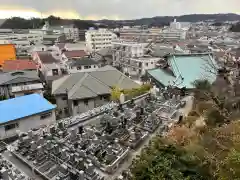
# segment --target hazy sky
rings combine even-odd
[[[176,15],[199,13],[236,13],[240,14],[240,0],[0,0],[0,18],[4,18],[13,16],[32,17],[32,16],[37,17],[46,16],[51,14],[67,18],[97,19],[109,18],[110,19],[130,19],[155,16]]]

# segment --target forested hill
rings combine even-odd
[[[111,20],[101,20],[97,21],[83,20],[78,20],[62,19],[57,17],[51,16],[45,19],[35,18],[27,20],[22,18],[16,17],[14,17],[10,19],[6,19],[0,26],[0,28],[9,29],[25,29],[38,28],[42,27],[45,21],[48,20],[51,26],[52,25],[56,25],[73,24],[80,29],[87,29],[91,27],[98,27],[94,24],[99,24],[103,25],[107,27],[117,27],[125,25],[138,25],[157,26],[161,26],[169,24],[169,23],[175,19],[180,22],[193,22],[206,21],[211,20],[215,22],[234,21],[240,21],[240,15],[236,14],[190,14],[192,15],[172,16],[159,16],[150,18],[146,18],[130,20],[117,20],[119,21]]]
[[[58,17],[50,16],[48,18],[44,19],[37,18],[29,19],[25,19],[17,17],[14,17],[10,19],[6,19],[2,24],[0,27],[0,28],[5,29],[27,29],[42,28],[43,24],[44,26],[45,21],[47,21],[52,25],[54,26],[67,25],[73,24],[80,29],[87,29],[91,27],[95,27],[97,26],[93,24],[93,22],[83,20],[67,19],[62,19]]]

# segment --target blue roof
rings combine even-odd
[[[30,94],[32,95],[28,95],[15,98],[2,101],[0,101],[0,123],[4,123],[15,120],[19,119],[36,114],[47,111],[55,109],[56,107],[57,106],[53,105],[40,95],[38,94]]]
[[[211,83],[213,83],[216,79],[216,70],[217,64],[216,62],[210,54],[195,54],[191,55],[178,55],[170,56],[168,59],[169,64],[172,68],[173,72],[177,79],[178,83],[175,84],[181,84],[181,86],[183,86],[187,88],[194,88],[193,83],[195,80],[202,79],[206,79]],[[182,78],[184,79],[182,81],[181,77]]]

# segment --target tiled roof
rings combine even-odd
[[[60,48],[58,49],[64,49],[65,45],[65,43],[60,43],[55,45],[58,47]]]
[[[170,56],[168,60],[169,64],[171,67],[175,76],[177,77],[177,80],[175,84],[180,84],[188,88],[193,88],[193,83],[195,80],[202,79],[206,79],[210,81],[210,83],[213,83],[216,79],[216,72],[217,64],[216,62],[210,54],[192,54],[190,55],[178,55]],[[183,78],[182,80],[180,79]]]
[[[68,51],[64,52],[65,56],[68,58],[83,57],[87,55],[87,53],[83,50],[74,50],[72,51]]]
[[[116,86],[123,89],[128,89],[137,88],[140,86],[139,85],[119,71],[114,68],[110,68],[102,69],[100,68],[99,70],[91,72],[83,72],[71,74],[63,77],[53,82],[52,89],[52,94],[56,95],[65,94],[67,93],[69,99],[82,99],[91,97],[95,97],[98,95],[106,94],[110,94],[111,90],[111,86],[112,87]]]
[[[52,56],[51,52],[45,52],[47,51],[43,52],[37,52],[40,59],[42,63],[46,64],[51,63],[55,63],[59,62],[57,59]]]
[[[2,67],[3,71],[10,71],[25,70],[33,70],[37,69],[36,64],[36,63],[31,60],[13,60],[15,61],[10,60],[6,60],[3,65]]]
[[[97,62],[92,59],[87,57],[85,57],[81,58],[72,60],[69,61],[70,66],[79,66],[90,65],[94,65],[99,64]]]
[[[26,82],[39,81],[40,81],[40,77],[39,79],[38,75],[36,71],[13,71],[15,72],[11,72],[0,74],[0,85],[19,84],[18,83]]]
[[[184,87],[189,88],[194,88],[193,83],[195,80],[202,79],[206,79],[210,81],[210,83],[213,83],[216,79],[216,70],[214,67],[218,68],[217,67],[216,61],[214,60],[210,54],[194,54],[190,55],[172,55],[168,57],[168,61],[169,65],[171,68],[174,75],[174,76],[168,74],[165,70],[161,69],[148,70],[148,72],[154,79],[158,81],[163,85],[165,86],[170,85],[176,86],[180,88]]]

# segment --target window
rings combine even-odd
[[[41,114],[40,119],[42,120],[47,118],[51,116],[52,114],[52,112],[47,112],[49,113]]]
[[[148,66],[148,63],[144,64],[147,66]]]
[[[139,62],[138,65],[138,67],[142,67],[142,62]]]
[[[85,99],[84,102],[85,105],[88,106],[88,99]]]
[[[95,68],[96,68],[95,64],[94,67]]]
[[[90,69],[92,67],[90,66],[84,66],[84,69]]]
[[[53,76],[58,75],[58,69],[52,69],[52,72]]]
[[[10,131],[8,130],[14,129],[19,127],[19,124],[17,123],[12,123],[14,124],[9,124],[5,126],[5,131]]]
[[[150,63],[153,64],[153,62]]]
[[[78,68],[77,66],[77,70],[81,70],[82,69],[80,65]]]
[[[67,100],[67,97],[62,97],[62,100]]]
[[[74,106],[78,106],[78,101],[76,100],[73,101]]]

